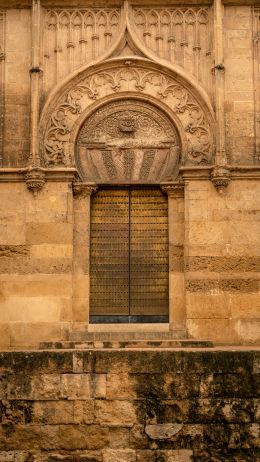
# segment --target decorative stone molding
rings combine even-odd
[[[178,177],[177,181],[169,183],[164,183],[160,185],[162,191],[170,197],[176,198],[180,198],[184,197],[184,191],[185,185],[183,180],[181,176],[179,177]]]
[[[89,183],[73,182],[73,193],[75,196],[79,196],[82,198],[84,198],[90,196],[96,192],[97,192],[98,187],[97,186],[95,183]]]
[[[133,7],[131,21],[134,25],[136,34],[146,49],[154,53],[157,57],[178,65],[186,70],[190,73],[210,92],[212,87],[212,78],[210,78],[210,70],[212,63],[212,46],[211,11],[211,7],[198,7],[193,5],[188,7],[176,7],[170,6],[166,8],[158,6],[152,7]]]
[[[43,187],[45,183],[45,172],[42,170],[44,169],[36,168],[33,167],[28,169],[25,175],[25,181],[28,189],[36,196],[38,193]]]
[[[44,23],[44,36],[43,40],[44,46],[43,59],[45,75],[52,75],[55,83],[73,71],[87,63],[92,61],[103,55],[105,51],[112,47],[120,32],[120,28],[122,23],[122,9],[113,7],[97,8],[51,8],[46,11]],[[44,89],[47,93],[53,83],[51,79],[44,79]]]
[[[125,98],[126,91],[130,98],[139,95],[143,98],[150,98],[163,104],[165,110],[176,123],[182,132],[181,136],[183,157],[181,161],[182,165],[212,165],[213,147],[213,130],[214,122],[211,114],[207,109],[204,101],[199,101],[193,94],[189,86],[165,69],[141,59],[128,60],[126,65],[125,60],[116,60],[105,63],[98,68],[93,68],[79,76],[68,84],[58,100],[50,107],[48,112],[42,117],[40,131],[45,136],[41,143],[45,165],[49,167],[74,165],[74,153],[73,149],[78,132],[83,121],[84,114],[91,110],[94,101],[110,98],[114,95],[117,99],[122,92]]]
[[[229,167],[225,166],[215,166],[211,173],[211,180],[217,190],[220,194],[223,194],[230,182],[230,171]]]

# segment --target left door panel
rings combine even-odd
[[[106,189],[99,190],[92,198],[91,215],[90,284],[90,314],[107,316],[112,315],[129,315],[129,192],[128,188]]]

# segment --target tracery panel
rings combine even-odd
[[[212,85],[212,77],[211,73],[212,63],[212,44],[211,9],[207,7],[163,8],[135,7],[133,10],[133,20],[139,37],[146,47],[152,51],[160,58],[165,59],[182,67],[190,74],[194,76],[210,93]]]
[[[43,58],[45,79],[44,80],[44,92],[48,92],[54,85],[71,72],[87,63],[92,62],[106,51],[117,37],[120,25],[121,17],[121,10],[118,8],[98,8],[76,9],[60,9],[56,8],[47,10],[45,16],[43,40],[44,44],[44,54]]]

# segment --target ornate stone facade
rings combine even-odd
[[[161,330],[194,338],[209,338],[218,342],[245,343],[259,342],[259,203],[259,94],[259,5],[255,2],[238,0],[235,6],[226,1],[187,4],[168,0],[163,3],[151,1],[113,1],[67,0],[63,2],[44,0],[0,0],[0,206],[2,216],[0,226],[0,345],[5,346],[36,346],[40,341],[69,339],[74,331],[118,329],[118,326],[95,326],[89,323],[90,229],[92,194],[105,187],[156,187],[168,196],[169,323],[150,326],[151,331]],[[137,331],[150,327],[137,325],[120,327]],[[160,242],[155,254],[160,258]]]

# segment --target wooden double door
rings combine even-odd
[[[168,322],[168,207],[167,198],[161,191],[159,187],[132,187],[100,188],[92,198],[91,207],[90,285],[90,322],[96,323],[117,322]]]

